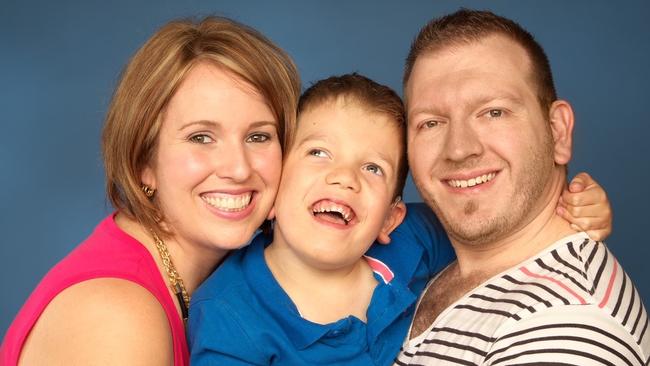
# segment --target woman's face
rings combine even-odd
[[[278,123],[263,97],[252,86],[230,72],[211,63],[203,62],[195,65],[188,73],[162,114],[162,124],[154,157],[142,174],[142,182],[156,189],[155,198],[164,215],[164,224],[170,228],[176,241],[183,245],[195,246],[212,250],[216,248],[228,250],[244,246],[267,216],[273,204],[280,180],[282,152],[278,132]]]

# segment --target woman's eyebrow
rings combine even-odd
[[[220,127],[221,123],[211,120],[198,120],[196,121],[191,121],[186,123],[179,127],[179,131],[192,127],[197,125],[215,129]],[[275,121],[267,121],[261,120],[263,121],[257,121],[250,124],[250,128],[257,128],[270,125],[275,127],[279,124]]]

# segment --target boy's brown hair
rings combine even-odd
[[[357,73],[351,73],[338,76],[333,76],[316,82],[301,95],[298,105],[298,116],[309,109],[342,98],[358,103],[370,113],[378,113],[388,116],[395,126],[399,134],[400,147],[400,160],[398,161],[396,186],[394,198],[401,196],[408,172],[408,166],[406,152],[406,120],[404,104],[398,94],[389,87],[385,86]]]

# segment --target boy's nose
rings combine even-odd
[[[326,184],[337,185],[342,189],[349,189],[355,192],[359,191],[360,185],[359,178],[355,170],[349,167],[342,166],[338,166],[329,172],[326,177]]]

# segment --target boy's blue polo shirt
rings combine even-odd
[[[292,301],[276,281],[265,262],[263,251],[272,238],[258,235],[249,246],[232,254],[213,275],[209,277],[193,296],[190,308],[189,337],[192,365],[218,364],[225,365],[391,365],[398,352],[410,325],[416,300],[429,278],[447,265],[453,258],[453,251],[439,222],[424,204],[409,204],[405,221],[391,235],[392,242],[388,245],[374,244],[366,255],[378,261],[371,260],[379,285],[375,288],[367,313],[367,324],[352,316],[325,325],[317,324],[302,318]]]

